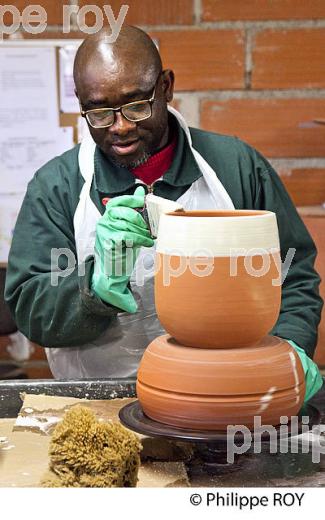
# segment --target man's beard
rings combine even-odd
[[[119,159],[113,158],[111,156],[111,161],[117,166],[121,168],[126,168],[131,170],[136,168],[145,164],[152,155],[151,153],[145,151],[142,155],[142,156],[137,159],[134,161],[127,163],[125,162],[121,163],[117,160]]]

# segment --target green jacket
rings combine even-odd
[[[20,330],[31,340],[48,347],[61,347],[82,345],[94,340],[109,327],[111,318],[118,310],[105,304],[89,290],[94,259],[90,257],[85,262],[85,274],[81,276],[76,266],[71,268],[69,276],[59,278],[57,286],[51,285],[51,248],[67,248],[76,255],[73,220],[83,182],[78,166],[79,145],[71,150],[52,160],[38,171],[30,183],[16,225],[9,260],[5,297]],[[313,267],[316,254],[315,246],[279,178],[268,162],[255,150],[238,139],[190,128],[194,146],[212,167],[232,199],[236,209],[266,209],[276,213],[279,228],[282,262],[289,248],[296,248],[296,253],[282,288],[282,302],[280,316],[271,333],[294,341],[304,349],[309,356],[313,355],[317,339],[317,331],[322,305],[318,290],[320,279]],[[178,126],[178,143],[172,165],[163,178],[154,184],[154,194],[173,200],[178,199],[201,174],[189,147],[182,129]],[[100,212],[104,212],[103,198],[133,192],[135,188],[135,177],[127,169],[114,166],[97,147],[95,155],[95,174],[90,196]],[[65,270],[68,266],[67,257],[60,255],[59,268]]]

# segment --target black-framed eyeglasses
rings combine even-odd
[[[150,118],[152,114],[152,105],[155,100],[156,86],[161,74],[160,72],[159,75],[155,83],[153,93],[149,99],[137,101],[125,104],[117,108],[101,108],[84,111],[80,111],[82,117],[85,117],[90,126],[97,129],[100,128],[106,128],[112,126],[115,121],[115,112],[121,112],[124,117],[129,121],[134,122],[139,122]]]

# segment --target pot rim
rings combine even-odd
[[[275,215],[275,213],[267,210],[252,210],[248,209],[232,210],[225,210],[219,209],[221,210],[178,210],[164,213],[166,215],[176,217],[185,217],[183,218],[195,217],[224,218],[224,219],[245,217],[246,218],[252,218],[259,217],[263,218]]]
[[[262,210],[237,210],[225,210],[195,210],[186,212],[174,212],[162,214],[159,223],[156,252],[168,254],[172,251],[177,251],[179,256],[202,256],[198,252],[203,250],[207,252],[204,256],[232,256],[233,249],[248,250],[262,249],[268,253],[276,249],[280,249],[279,236],[276,217],[275,213]]]

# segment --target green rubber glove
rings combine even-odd
[[[304,403],[310,400],[318,391],[322,387],[323,381],[322,377],[317,366],[308,356],[304,350],[300,347],[292,340],[286,340],[295,350],[299,356],[300,360],[302,364],[305,375],[305,379],[306,389]]]
[[[137,311],[137,305],[128,285],[137,257],[141,247],[151,247],[154,243],[146,224],[140,213],[132,208],[140,208],[144,207],[145,193],[144,187],[138,187],[132,195],[125,195],[114,198],[107,203],[105,213],[99,220],[96,227],[95,252],[95,266],[91,284],[92,291],[104,301],[127,312],[133,313]]]

